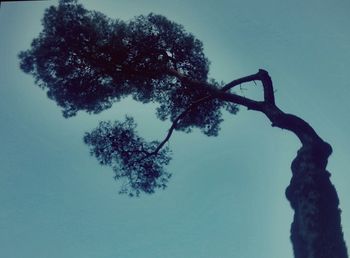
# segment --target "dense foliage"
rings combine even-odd
[[[168,164],[170,160],[168,154],[170,149],[164,148],[156,154],[154,151],[160,143],[155,141],[148,143],[138,136],[135,131],[136,125],[131,117],[126,117],[125,122],[116,122],[113,124],[109,122],[101,122],[97,129],[90,133],[86,133],[84,139],[85,143],[91,146],[91,152],[99,161],[101,165],[108,165],[115,169],[115,179],[125,178],[127,179],[122,186],[120,193],[128,193],[130,196],[137,195],[142,191],[148,193],[153,193],[156,188],[165,188],[169,178],[170,174],[164,170],[164,165]]]
[[[115,172],[115,178],[124,180],[120,192],[138,196],[141,192],[152,193],[159,188],[165,188],[171,175],[164,169],[170,160],[170,150],[165,147],[174,130],[190,132],[195,126],[208,136],[218,135],[222,107],[233,113],[237,113],[237,104],[263,113],[275,127],[288,130],[297,136],[302,146],[292,164],[292,178],[286,194],[295,212],[291,230],[291,239],[296,258],[316,257],[339,258],[348,258],[347,251],[341,228],[339,202],[336,191],[330,180],[330,173],[325,169],[332,149],[306,121],[292,114],[285,113],[276,105],[272,81],[267,71],[260,69],[257,73],[234,80],[225,85],[220,85],[213,80],[208,79],[209,62],[204,56],[201,42],[185,31],[183,27],[159,15],[138,16],[127,22],[110,19],[100,13],[86,10],[75,0],[60,0],[58,7],[51,7],[47,10],[43,19],[43,30],[33,42],[30,49],[19,54],[22,70],[33,75],[38,85],[47,91],[48,96],[62,108],[65,117],[73,116],[81,110],[91,113],[98,113],[110,107],[115,102],[126,96],[131,96],[137,101],[144,103],[153,102],[159,104],[156,113],[160,120],[170,119],[173,123],[163,141],[147,142],[137,134],[135,121],[129,116],[122,122],[101,122],[95,130],[85,134],[84,141],[101,164],[112,167]],[[256,80],[260,81],[264,95],[263,101],[257,101],[229,92],[235,86]]]
[[[170,73],[172,69],[194,80],[208,82],[208,71],[209,63],[203,52],[202,43],[181,26],[160,15],[150,14],[146,16],[138,16],[127,22],[111,19],[96,11],[88,11],[75,0],[61,0],[58,6],[52,6],[47,9],[42,20],[43,30],[31,44],[31,48],[19,54],[21,70],[34,76],[36,83],[47,92],[48,97],[56,102],[62,108],[64,117],[71,117],[81,110],[90,113],[98,113],[112,106],[113,103],[127,96],[131,96],[137,101],[144,103],[153,102],[159,104],[156,113],[159,119],[175,121],[180,114],[193,103],[209,95],[204,88],[194,87]],[[152,156],[158,169],[152,168],[153,182],[147,179],[147,187],[142,183],[135,183],[132,178],[132,166],[125,166],[120,145],[126,145],[126,139],[120,141],[119,131],[131,132],[130,121],[125,124],[117,122],[114,126],[104,123],[85,138],[93,153],[103,164],[111,165],[119,177],[126,176],[130,181],[132,191],[152,192],[152,188],[165,186],[164,182],[159,185],[158,181],[168,177],[159,167],[167,163],[169,159],[161,158],[157,162],[157,155],[166,155],[162,151]],[[222,107],[233,113],[237,113],[236,105],[212,99],[208,100],[190,109],[176,124],[175,130],[190,132],[193,127],[199,128],[208,136],[218,135]],[[132,145],[140,144],[141,138],[132,138]],[[136,168],[139,180],[145,173]],[[221,85],[210,79],[211,85],[218,87]],[[109,141],[119,140],[119,147]],[[155,143],[151,143],[147,148],[153,148]],[[100,151],[105,143],[105,151]],[[141,154],[133,152],[133,157]],[[112,132],[117,135],[109,137]],[[116,172],[120,170],[129,172]]]

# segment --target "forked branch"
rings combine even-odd
[[[274,94],[271,80],[268,74],[265,70],[260,69],[259,72],[248,76],[237,79],[225,85],[223,88],[219,89],[209,83],[189,78],[185,75],[174,69],[169,69],[168,73],[173,76],[184,82],[189,83],[191,86],[205,88],[208,92],[209,95],[194,102],[187,108],[177,117],[174,120],[166,136],[153,152],[148,153],[143,159],[157,154],[169,140],[179,121],[184,118],[187,113],[195,107],[210,99],[217,98],[245,106],[249,109],[254,109],[262,112],[264,103],[274,104]],[[238,85],[256,80],[260,80],[262,82],[264,93],[264,102],[257,101],[228,92],[231,89]]]

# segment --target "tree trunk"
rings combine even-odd
[[[293,246],[295,258],[347,258],[347,251],[342,232],[338,197],[335,189],[333,185],[330,181],[330,173],[326,170],[327,160],[331,152],[330,146],[324,142],[315,142],[310,144],[302,146],[293,162],[291,167],[293,175],[290,184],[286,190],[286,196],[295,212],[293,222],[291,228],[291,239]]]
[[[291,228],[291,239],[295,258],[348,258],[347,250],[342,231],[339,204],[339,200],[335,188],[330,180],[330,174],[326,169],[328,158],[332,152],[331,146],[320,138],[309,124],[303,120],[293,115],[285,114],[274,105],[266,105],[263,111],[272,122],[274,126],[289,130],[296,134],[301,141],[302,145],[291,165],[292,173],[292,178],[290,184],[286,190],[286,195],[294,211],[294,218]]]
[[[286,196],[295,212],[294,216],[294,220],[291,227],[291,239],[293,246],[295,258],[348,258],[346,245],[344,239],[341,225],[341,221],[338,197],[334,186],[330,181],[330,174],[326,169],[328,158],[332,152],[331,146],[320,138],[312,127],[306,122],[300,118],[294,115],[285,113],[276,106],[272,81],[267,71],[260,69],[258,73],[237,79],[225,85],[223,88],[219,89],[205,82],[200,82],[189,78],[174,70],[168,71],[170,75],[176,76],[179,80],[188,82],[194,87],[203,88],[208,91],[208,99],[215,98],[247,107],[248,109],[258,111],[264,113],[271,122],[273,126],[288,130],[294,133],[299,139],[302,146],[292,164],[292,178],[290,184],[286,190]],[[258,101],[241,96],[230,92],[231,89],[243,83],[255,81],[256,80],[261,81],[263,89],[264,97],[264,101]]]

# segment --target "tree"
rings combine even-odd
[[[58,7],[52,6],[46,10],[43,20],[43,30],[32,43],[31,48],[19,54],[21,69],[35,78],[35,82],[62,108],[64,117],[74,116],[79,111],[98,113],[111,107],[113,103],[127,96],[131,96],[137,101],[144,103],[158,103],[156,114],[160,120],[168,119],[173,123],[163,141],[147,142],[137,134],[135,120],[127,116],[124,121],[110,122],[101,122],[97,128],[84,136],[84,140],[100,164],[112,167],[115,173],[115,178],[123,181],[120,192],[132,196],[144,193],[153,194],[157,188],[165,189],[171,175],[165,168],[170,160],[170,150],[165,145],[175,131],[191,132],[192,128],[198,128],[207,136],[218,136],[223,108],[235,115],[239,106],[263,113],[274,126],[295,133],[302,145],[292,164],[292,179],[286,191],[286,196],[295,212],[291,230],[291,239],[296,258],[309,258],[313,257],[342,258],[348,257],[341,227],[339,203],[336,191],[330,180],[330,174],[326,169],[328,158],[332,152],[331,146],[322,139],[309,124],[297,116],[283,112],[276,106],[272,81],[267,71],[261,69],[256,73],[224,84],[208,78],[209,62],[203,52],[202,43],[180,25],[170,21],[164,16],[152,14],[145,16],[139,16],[128,22],[110,19],[98,12],[87,10],[75,0],[60,0]],[[262,101],[253,100],[234,93],[232,89],[241,84],[256,81],[261,85],[264,97]]]

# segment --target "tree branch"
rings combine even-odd
[[[223,88],[219,89],[210,84],[206,82],[201,81],[189,78],[175,69],[169,68],[167,72],[177,78],[181,81],[187,82],[196,87],[201,87],[207,90],[209,95],[195,101],[188,107],[178,116],[174,120],[166,136],[163,140],[157,147],[154,151],[149,153],[140,160],[142,160],[149,157],[153,155],[157,155],[158,153],[169,140],[178,123],[191,109],[208,100],[213,98],[217,98],[245,106],[249,109],[257,110],[262,111],[262,102],[260,102],[231,93],[227,92],[231,88],[242,83],[258,80],[260,79],[260,69],[258,73],[235,80],[231,82],[225,86]]]
[[[226,92],[234,87],[243,83],[249,82],[257,80],[260,80],[259,71],[258,73],[243,77],[232,81],[224,86],[221,90]]]
[[[249,109],[264,112],[266,104],[275,105],[273,88],[271,79],[266,70],[260,69],[257,73],[234,80],[226,85],[220,89],[217,88],[213,85],[206,82],[201,81],[190,78],[176,70],[171,68],[170,67],[167,71],[170,75],[174,76],[181,81],[186,82],[192,85],[192,86],[204,88],[207,90],[209,95],[198,100],[193,102],[190,106],[183,111],[178,117],[176,117],[168,131],[167,135],[161,143],[157,147],[154,151],[149,153],[145,157],[141,158],[144,159],[153,155],[156,155],[169,140],[178,123],[191,109],[208,100],[214,98],[218,98],[224,101],[229,101],[229,102],[245,106]],[[264,94],[264,102],[256,101],[233,93],[227,92],[232,88],[243,83],[249,82],[259,80],[262,82]]]
[[[179,115],[173,120],[171,127],[170,127],[166,136],[163,140],[157,147],[153,152],[149,152],[146,156],[143,157],[139,160],[142,160],[154,155],[157,155],[159,152],[163,147],[169,140],[172,135],[173,131],[175,130],[178,123],[190,110],[196,106],[208,100],[213,98],[209,95],[207,96],[195,101],[188,107]]]
[[[234,80],[226,85],[220,90],[225,91],[227,91],[240,84],[244,83],[258,80],[261,81],[263,87],[264,95],[264,102],[270,104],[275,105],[275,103],[273,87],[272,81],[266,70],[260,69],[259,69],[258,73],[254,74]]]
[[[207,90],[208,94],[214,98],[217,98],[222,100],[231,102],[236,104],[241,105],[253,110],[262,111],[263,102],[250,99],[233,93],[226,92],[231,88],[239,84],[241,84],[236,82],[241,82],[241,83],[246,82],[257,80],[261,77],[259,73],[238,79],[230,83],[230,87],[224,87],[220,89],[209,83],[190,78],[185,75],[174,69],[168,69],[167,71],[169,75],[175,76],[177,78],[181,81],[188,83],[192,86],[203,89]]]
[[[249,109],[256,109],[257,106],[261,105],[261,102],[250,99],[233,93],[229,93],[228,91],[236,86],[241,84],[258,80],[262,83],[264,95],[264,103],[275,105],[274,91],[272,81],[267,71],[260,68],[257,73],[250,75],[234,80],[226,85],[222,88],[218,89],[209,83],[189,78],[185,75],[174,69],[168,69],[168,73],[176,77],[180,80],[189,83],[194,86],[199,87],[203,87],[208,90],[210,94],[214,96],[216,95],[224,98],[229,101],[234,102],[237,104],[245,106]]]
[[[258,76],[259,74],[259,79],[262,83],[264,92],[264,99],[265,103],[272,104],[270,105],[275,105],[275,102],[274,93],[272,81],[267,71],[262,69],[259,69]]]

